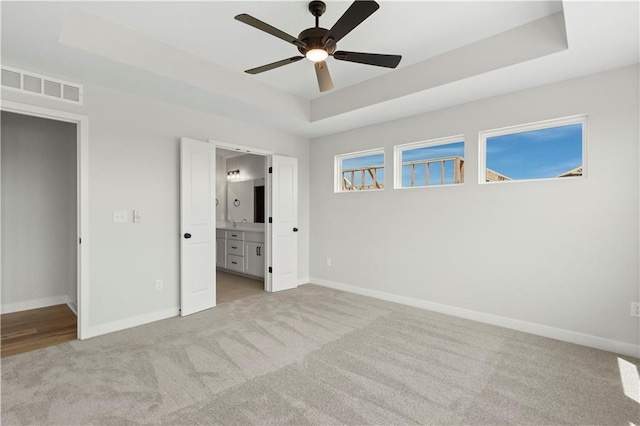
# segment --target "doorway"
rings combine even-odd
[[[187,316],[216,306],[216,264],[227,262],[225,266],[234,272],[257,276],[264,273],[264,290],[271,293],[298,287],[297,274],[298,254],[297,245],[298,219],[297,205],[297,158],[281,156],[260,150],[212,141],[205,142],[182,137],[180,145],[180,316]],[[267,159],[268,171],[265,175],[265,217],[269,220],[259,225],[261,229],[239,229],[235,219],[230,223],[216,220],[216,211],[222,201],[216,198],[216,174],[218,169],[216,155],[216,149],[234,150],[249,154],[257,154]],[[227,202],[239,208],[244,205],[240,197],[229,198],[227,193]],[[228,170],[228,176],[237,175],[239,170]],[[242,226],[250,226],[248,219]],[[263,262],[252,261],[258,258]]]
[[[24,351],[59,343],[62,335],[74,335],[73,339],[82,339],[90,337],[87,318],[89,314],[88,293],[84,286],[88,283],[89,246],[80,242],[88,236],[88,118],[82,115],[4,100],[0,106],[2,113],[2,143],[5,148],[13,137],[5,133],[11,125],[8,113],[22,122],[24,129],[38,129],[39,125],[32,126],[31,119],[41,119],[37,123],[71,129],[67,148],[75,159],[67,166],[70,173],[63,178],[64,173],[53,174],[67,183],[65,194],[46,190],[51,182],[38,185],[31,175],[20,183],[26,185],[17,196],[19,207],[5,197],[11,197],[11,189],[4,190],[13,178],[6,174],[12,170],[9,164],[11,154],[2,153],[2,215],[0,261],[0,287],[2,294],[3,331],[8,331],[10,324],[4,314],[15,316],[21,324],[26,321],[18,316],[28,315],[39,325],[34,329],[41,329],[57,336],[43,341],[34,346],[22,345]],[[52,295],[36,291],[43,285],[24,286],[17,292],[14,280],[24,280],[24,268],[28,268],[30,281],[43,272],[57,269],[58,277],[63,277],[64,284],[57,283],[57,289],[65,289],[64,294]],[[55,230],[45,222],[56,216],[65,218],[60,226],[66,230],[54,245],[58,252],[66,247],[67,261],[64,267],[52,265],[55,256],[48,257],[44,262],[38,260],[45,248],[44,240],[46,236],[57,235]],[[45,215],[44,221],[29,220],[25,227],[26,218],[35,210],[35,206],[41,206],[40,216]],[[28,257],[28,265],[14,263],[11,256],[23,255],[26,251]],[[49,320],[52,316],[64,331],[51,332]],[[17,218],[10,208],[26,209],[25,217]],[[22,233],[16,238],[12,233],[15,224]],[[3,338],[2,345],[3,353],[8,347],[8,341]],[[51,157],[58,158],[61,152],[54,152]],[[26,133],[18,129],[18,136],[23,137]],[[33,245],[35,233],[37,244]],[[60,216],[60,209],[68,209],[63,212]],[[45,308],[39,312],[31,310]],[[35,332],[33,327],[28,333]],[[53,281],[54,274],[48,280]],[[61,273],[66,271],[66,277]]]
[[[77,157],[77,124],[10,112],[2,110],[1,158],[2,230],[1,235],[2,257],[2,357],[77,339],[78,248],[77,231],[78,226]]]
[[[218,148],[215,151],[216,159],[216,303],[220,304],[259,294],[265,291],[265,276],[267,248],[265,244],[266,221],[265,186],[268,171],[266,156],[246,152],[246,151]]]

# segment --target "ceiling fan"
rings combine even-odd
[[[380,6],[373,0],[356,0],[329,30],[319,26],[319,19],[326,10],[326,6],[324,2],[317,0],[309,2],[309,10],[315,18],[315,27],[309,28],[302,31],[297,38],[247,14],[238,14],[235,19],[274,36],[294,45],[303,56],[296,56],[244,71],[250,74],[257,74],[299,61],[305,57],[314,62],[319,87],[321,92],[333,89],[333,83],[325,59],[331,56],[338,60],[391,68],[396,68],[402,57],[397,55],[364,53],[336,50],[339,41],[377,10]]]

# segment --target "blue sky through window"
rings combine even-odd
[[[491,137],[486,139],[486,167],[494,171],[506,176],[512,180],[553,178],[582,165],[582,123],[574,124],[511,134]]]
[[[345,159],[342,160],[342,170],[367,167],[380,166],[384,166],[384,153],[377,153],[379,154],[374,154]],[[376,169],[376,180],[383,186],[385,176],[384,167]],[[354,184],[359,187],[362,183],[362,173],[358,171],[354,175]],[[373,181],[369,173],[365,172],[365,185],[372,185]],[[350,175],[348,172],[346,177],[350,180]]]
[[[458,156],[464,158],[464,141],[456,142],[433,146],[429,146],[412,149],[403,150],[401,156],[402,163],[431,159]],[[438,162],[429,164],[429,186],[437,185],[441,185],[441,163]],[[421,186],[426,186],[426,164],[416,164],[414,172],[414,187]],[[454,161],[445,161],[445,179],[444,184],[450,184],[454,183]],[[403,165],[402,170],[402,187],[411,187],[411,165]]]

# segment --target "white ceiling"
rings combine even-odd
[[[5,64],[83,83],[91,82],[161,98],[182,105],[308,137],[315,137],[378,122],[626,65],[638,63],[638,2],[550,2],[546,1],[454,2],[417,2],[379,1],[381,8],[339,43],[340,50],[402,54],[403,60],[396,70],[328,60],[336,89],[320,96],[312,64],[305,60],[255,76],[246,75],[243,70],[296,55],[296,47],[232,19],[237,13],[248,13],[295,36],[303,29],[313,26],[313,19],[304,1],[211,2],[2,2],[2,60]],[[551,36],[515,30],[550,16],[560,16],[561,27],[553,28],[555,48],[535,53],[536,46],[550,43]],[[327,10],[320,25],[330,28],[351,2],[327,2]],[[522,52],[492,51],[489,43],[513,34],[513,43],[522,45]]]
[[[255,2],[237,2],[110,2],[82,3],[78,7],[130,29],[207,60],[233,71],[238,72],[300,54],[296,47],[233,19],[237,14],[247,13],[296,37],[304,29],[314,26],[314,17],[309,13],[307,1]],[[563,5],[558,1],[535,1],[531,2],[383,2],[380,9],[339,43],[339,50],[399,54],[404,57],[399,67],[404,67],[515,27],[561,11]],[[312,64],[306,60],[252,77],[287,92],[309,99],[320,96]],[[388,69],[338,61],[328,59],[335,88],[340,89],[391,71]],[[327,2],[327,10],[320,20],[321,27],[330,28],[344,12],[351,2]]]

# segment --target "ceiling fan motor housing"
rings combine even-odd
[[[304,55],[310,50],[315,49],[321,49],[326,51],[330,55],[334,53],[336,49],[336,44],[331,44],[325,47],[325,46],[322,42],[323,37],[330,31],[328,29],[317,27],[305,29],[299,34],[298,39],[305,43],[307,47],[302,47],[298,46],[298,50]]]

